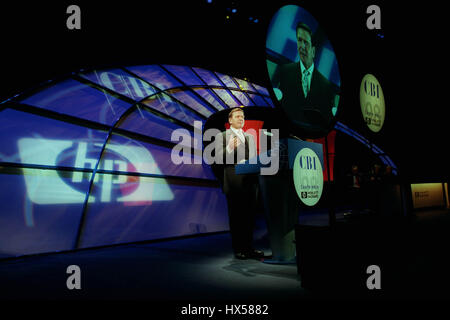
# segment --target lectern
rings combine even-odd
[[[305,205],[301,201],[297,193],[295,186],[293,172],[294,164],[297,155],[302,149],[307,148],[313,150],[320,160],[323,169],[323,152],[321,144],[290,138],[284,138],[279,141],[278,145],[273,146],[271,150],[267,151],[271,157],[278,155],[279,159],[279,168],[276,174],[270,175],[261,174],[261,168],[269,167],[269,164],[263,164],[261,160],[264,155],[257,156],[256,161],[251,159],[242,164],[237,165],[235,168],[237,174],[259,174],[259,185],[263,202],[270,244],[272,251],[272,259],[263,261],[267,263],[282,264],[296,263],[296,251],[294,242],[295,236],[295,226],[298,222],[299,213]]]

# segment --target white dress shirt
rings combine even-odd
[[[245,144],[245,137],[242,129],[236,129],[231,126],[230,127],[230,128],[234,135],[237,136],[241,141],[241,142]],[[228,144],[226,148],[226,149],[228,153],[230,153],[234,150],[228,147]],[[233,135],[231,135],[231,139],[233,136]]]

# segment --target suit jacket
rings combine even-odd
[[[224,166],[222,183],[224,194],[235,193],[239,193],[247,191],[246,189],[252,186],[255,181],[254,177],[247,175],[241,175],[235,174],[235,165],[239,163],[254,157],[257,155],[256,150],[256,145],[253,136],[244,132],[245,144],[240,145],[232,152],[228,154],[226,147],[231,138],[235,136],[232,130],[230,129],[217,135],[215,139],[215,146],[216,158],[222,159]]]
[[[305,99],[302,84],[302,80],[300,62],[281,65],[278,76],[279,78],[279,88],[282,92],[283,96],[281,101],[281,105],[289,119],[302,122],[313,125],[323,127],[328,125],[333,117],[332,108],[335,104],[335,97],[339,92],[339,88],[328,80],[315,68],[312,75],[310,87],[310,90]]]

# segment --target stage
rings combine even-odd
[[[94,300],[111,301],[138,301],[174,303],[181,305],[208,303],[256,303],[260,304],[289,303],[293,305],[306,301],[326,299],[339,300],[348,298],[365,299],[449,299],[446,255],[445,229],[450,225],[449,210],[429,210],[418,212],[399,235],[398,243],[392,246],[392,252],[387,253],[399,264],[382,274],[382,289],[375,293],[357,297],[348,295],[344,286],[341,291],[314,292],[304,289],[296,265],[273,265],[254,260],[238,260],[234,258],[230,244],[230,236],[227,232],[155,242],[128,244],[69,252],[45,254],[0,260],[0,300],[90,301]],[[78,265],[81,271],[81,290],[69,290],[65,284],[70,275],[65,272],[69,265]],[[258,228],[255,233],[256,247],[264,250],[267,255],[271,254],[263,221],[259,221]],[[404,248],[403,252],[395,252],[400,248]]]

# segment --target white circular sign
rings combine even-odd
[[[319,158],[313,150],[309,148],[303,148],[297,153],[293,168],[293,175],[295,188],[298,196],[303,203],[308,206],[313,206],[320,200],[323,189],[323,175],[322,166]]]
[[[372,74],[368,74],[363,77],[360,88],[360,101],[361,109],[363,116],[364,120],[371,131],[375,132],[379,132],[384,124],[385,116],[385,106],[384,95],[380,84],[376,78]]]

